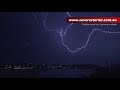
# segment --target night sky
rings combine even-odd
[[[33,12],[0,12],[0,64],[6,63],[10,64],[19,63],[28,63],[43,64],[41,63],[50,64],[105,64],[107,60],[113,63],[120,63],[120,34],[106,34],[98,31],[93,34],[90,41],[88,45],[85,49],[79,50],[78,52],[74,53],[69,52],[66,47],[63,46],[61,40],[60,34],[56,32],[51,32],[47,30],[43,27],[44,13],[34,12],[36,16],[36,20],[32,13]],[[79,47],[84,45],[87,39],[88,34],[90,33],[92,29],[97,28],[108,31],[114,31],[119,32],[120,30],[120,26],[110,26],[106,27],[98,26],[82,26],[78,24],[75,24],[69,29],[65,39],[64,39],[67,45],[73,50],[77,49]],[[65,21],[66,17],[68,17],[68,15],[64,12],[49,12],[48,19],[47,17],[46,23],[47,27],[51,30],[51,29],[54,30],[58,29],[59,30],[62,26],[63,31],[67,24],[68,25]],[[70,12],[71,16],[120,16],[120,12]]]

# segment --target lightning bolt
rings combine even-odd
[[[64,42],[64,38],[66,35],[68,30],[73,24],[74,23],[69,24],[65,30],[64,32],[62,27],[61,29],[60,27],[60,30],[53,30],[55,29],[51,30],[46,26],[46,22],[48,15],[47,11],[45,15],[45,13],[41,13],[44,15],[43,25],[45,29],[49,31],[58,32],[59,33],[61,37],[62,45],[67,48],[68,51],[72,53],[78,52],[78,51],[83,49],[87,47],[87,46],[90,41],[92,34],[96,32],[94,31],[98,31],[108,34],[119,34],[120,32],[113,32],[105,31],[101,29],[96,28],[91,31],[87,38],[87,40],[85,44],[86,45],[82,45],[84,46],[77,48],[76,50],[72,50],[68,47],[70,46],[67,46]],[[71,17],[70,13],[68,12],[65,13],[70,17]],[[37,20],[36,16],[33,12],[32,14],[34,15],[35,19],[36,20]]]

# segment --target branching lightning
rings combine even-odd
[[[63,32],[63,28],[62,27],[58,30],[51,30],[46,26],[46,22],[48,15],[47,11],[45,15],[45,13],[41,13],[44,15],[43,25],[46,30],[51,31],[58,32],[60,34],[62,43],[64,47],[66,47],[69,52],[73,53],[78,52],[78,51],[83,49],[86,48],[90,40],[92,35],[95,31],[99,31],[107,34],[119,34],[120,32],[112,32],[106,31],[96,28],[91,31],[87,38],[87,40],[85,44],[86,45],[84,45],[80,47],[75,50],[71,50],[69,47],[69,46],[66,45],[64,41],[64,37],[66,36],[68,30],[73,24],[74,23],[69,24]],[[70,17],[71,17],[70,13],[68,12],[65,13]],[[33,12],[32,14],[33,14],[35,18],[36,20],[36,16]]]

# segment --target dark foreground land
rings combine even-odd
[[[53,70],[10,70],[0,71],[0,77],[3,78],[80,78],[84,76],[84,75],[88,75],[92,72],[90,70],[86,70],[74,69],[69,69],[66,70],[64,69],[65,70],[61,69],[57,70],[59,69],[55,69]]]
[[[0,78],[120,78],[120,65],[112,65],[108,67],[109,66],[100,67],[102,66],[94,65],[38,65],[32,66],[34,65],[23,66],[17,65],[13,66],[7,65],[7,66],[6,68],[6,64],[5,67],[0,68]]]

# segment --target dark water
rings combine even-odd
[[[43,71],[35,70],[4,70],[0,71],[0,78],[81,78],[85,77],[89,75],[93,72],[93,70],[87,69],[64,69],[66,70],[61,69],[59,70],[47,70]]]

